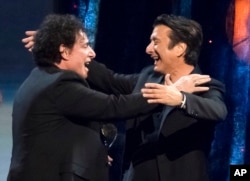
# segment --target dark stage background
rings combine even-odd
[[[232,40],[235,29],[233,29],[234,23],[234,0],[138,0],[63,0],[46,1],[39,0],[33,1],[29,0],[21,1],[13,0],[10,2],[0,0],[0,15],[1,19],[0,24],[0,42],[1,48],[0,71],[0,119],[0,154],[0,158],[4,158],[4,162],[0,159],[0,179],[5,180],[6,176],[10,157],[11,137],[10,129],[11,123],[11,105],[16,89],[28,74],[33,66],[31,55],[23,47],[21,40],[24,36],[24,30],[36,29],[45,15],[52,12],[61,13],[70,13],[75,14],[82,18],[91,29],[90,36],[94,37],[92,42],[97,55],[96,59],[104,63],[109,67],[121,73],[133,73],[138,72],[145,66],[153,63],[151,59],[145,54],[145,48],[149,41],[149,37],[152,30],[152,23],[156,16],[162,13],[171,13],[189,17],[197,21],[202,25],[204,34],[204,40],[203,47],[200,58],[200,66],[205,74],[209,74],[213,77],[220,80],[225,83],[227,89],[226,100],[229,114],[225,122],[218,125],[211,153],[211,173],[212,181],[224,181],[229,180],[229,164],[250,164],[250,150],[249,137],[250,139],[249,88],[250,73],[249,64],[250,60],[243,58],[239,58],[234,51]],[[122,123],[119,123],[118,127],[121,133],[119,138],[111,152],[119,162],[119,158],[115,153],[122,153],[123,148],[120,143],[124,139]],[[116,173],[113,181],[119,181],[119,170],[114,170]],[[111,169],[116,169],[120,166],[115,166]]]

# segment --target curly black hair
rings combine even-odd
[[[76,35],[81,31],[85,32],[85,30],[82,22],[80,19],[73,15],[66,14],[62,15],[56,14],[51,14],[46,16],[35,36],[35,43],[32,51],[35,63],[39,66],[48,66],[53,65],[56,63],[60,63],[61,59],[61,54],[59,50],[60,45],[62,44],[68,48],[72,48],[74,44],[76,39]]]

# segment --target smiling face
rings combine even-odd
[[[62,69],[70,70],[75,72],[84,78],[87,78],[88,74],[88,68],[86,67],[90,62],[96,55],[93,49],[90,47],[88,38],[85,32],[80,31],[76,36],[75,42],[71,50],[63,45],[60,45],[60,50],[62,58],[62,61],[57,66]]]
[[[148,46],[146,48],[146,53],[149,54],[154,61],[154,70],[161,73],[165,74],[170,73],[175,69],[179,59],[182,57],[183,53],[183,47],[179,46],[182,44],[178,44],[173,47],[174,48],[168,48],[171,43],[171,39],[169,37],[170,32],[171,34],[171,29],[168,27],[164,25],[157,25],[153,30],[153,31],[150,38],[150,42]]]

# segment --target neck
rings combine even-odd
[[[170,76],[171,80],[173,83],[177,81],[177,80],[183,76],[189,75],[192,71],[193,71],[194,67],[193,65],[183,64],[176,66],[176,69],[175,69],[170,72]]]
[[[66,70],[67,68],[67,66],[64,60],[61,60],[60,63],[55,63],[53,64],[59,68],[59,69]]]

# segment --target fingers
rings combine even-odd
[[[170,79],[170,74],[166,74],[165,76],[165,80],[164,84],[167,85],[172,85],[173,84],[171,80]]]
[[[26,31],[25,34],[30,37],[23,38],[22,41],[25,45],[25,49],[26,48],[31,52],[34,45],[34,36],[36,32],[37,31]]]
[[[201,85],[210,81],[211,81],[211,79],[209,75],[205,75],[195,74],[192,74],[188,75],[192,80],[193,81],[195,86]]]
[[[145,86],[147,88],[142,88],[141,91],[144,97],[145,97],[145,96],[154,98],[160,94],[162,94],[164,92],[164,88],[163,85],[152,83],[146,83]]]
[[[147,102],[150,103],[161,103],[163,102],[162,98],[164,93],[161,89],[157,89],[157,87],[162,86],[162,85],[151,83],[147,83],[150,85],[147,85],[151,87],[149,88],[142,88],[141,90],[143,97],[148,99]]]
[[[142,94],[144,98],[148,98],[153,99],[161,98],[161,94],[158,93],[153,90],[142,90]]]
[[[162,99],[149,99],[146,101],[150,104],[152,104],[161,103],[159,104],[163,103],[163,100]]]
[[[202,92],[210,90],[209,89],[209,87],[195,87],[193,92]]]
[[[27,42],[29,43],[25,44],[25,48],[29,48],[33,47],[34,43],[35,42],[30,41],[32,42]]]
[[[201,78],[203,79],[198,79],[194,81],[195,86],[201,85],[211,81],[211,78]]]
[[[205,78],[209,78],[211,76],[207,75],[195,74],[189,74],[188,76],[192,78],[193,79]]]
[[[32,41],[29,42],[25,44],[25,48],[29,49],[27,50],[31,52],[32,52],[33,46],[34,46],[34,42]]]
[[[164,85],[163,85],[156,83],[145,83],[145,87],[147,88],[151,88],[158,89],[164,88]]]
[[[33,40],[33,37],[26,37],[28,38],[23,38],[22,41],[23,43],[27,43]]]
[[[209,75],[202,75],[196,74],[191,78],[195,81],[201,80],[205,79],[203,80],[211,79]]]
[[[36,33],[36,31],[27,31],[26,30],[25,35],[29,36],[27,37],[22,39],[23,44],[24,43],[27,43],[34,40],[34,36]]]
[[[35,35],[37,31],[33,31],[29,30],[30,31],[25,31],[25,34],[28,36],[34,36]]]
[[[154,87],[155,88],[149,87],[151,88],[142,88],[141,91],[144,98],[156,99],[161,97],[161,93],[162,91]],[[157,86],[159,85],[155,85],[153,86]],[[149,102],[151,102],[150,100]]]

